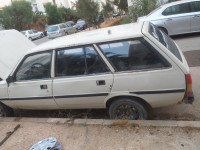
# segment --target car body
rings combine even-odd
[[[75,34],[59,38],[35,47],[26,53],[12,70],[10,74],[3,75],[0,84],[0,90],[1,112],[8,116],[8,108],[19,109],[33,109],[37,110],[46,109],[97,109],[108,108],[111,119],[147,119],[149,115],[148,111],[152,108],[174,105],[183,102],[193,102],[193,97],[191,96],[192,88],[191,77],[188,65],[183,54],[173,40],[152,24],[148,22],[136,23],[116,26],[85,32],[79,33],[78,36]]]
[[[75,25],[74,21],[68,21],[64,23],[67,24],[71,24],[69,25],[73,26]]]
[[[114,12],[113,14],[113,18],[120,16],[120,13],[118,12]]]
[[[76,25],[73,26],[78,30],[83,30],[87,28],[87,23],[83,20],[79,19],[76,24]]]
[[[43,32],[42,32],[35,30],[24,30],[26,31],[21,31],[22,34],[26,36],[29,40],[33,40],[44,37],[44,36]]]
[[[64,24],[56,24],[58,25],[53,25],[48,27],[47,30],[47,37],[50,39],[56,38],[62,36],[66,35],[67,33],[67,28],[66,30],[67,26]]]
[[[67,22],[66,24],[65,22],[66,30],[67,35],[68,34],[72,34],[77,32],[76,26],[75,28],[72,24],[72,23]]]
[[[163,5],[158,8],[152,12],[148,15],[143,17],[139,17],[138,19],[138,23],[140,21],[150,21],[168,34],[171,35],[185,34],[186,33],[199,32],[200,30],[200,0],[182,0],[180,1],[174,2]]]

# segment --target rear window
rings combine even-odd
[[[52,26],[48,28],[47,31],[47,32],[51,32],[56,31],[58,30],[58,26]]]
[[[182,62],[182,58],[177,46],[176,45],[172,39],[167,35],[156,27],[155,25],[151,24],[150,23],[149,33],[156,39],[161,43],[172,53]]]

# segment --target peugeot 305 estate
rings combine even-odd
[[[33,48],[27,52],[9,74],[3,75],[0,84],[0,109],[1,116],[12,116],[12,109],[46,110],[61,109],[100,109],[104,108],[109,110],[110,119],[127,119],[131,120],[144,119],[148,119],[151,114],[151,108],[161,107],[178,104],[182,102],[189,103],[193,103],[192,87],[192,83],[188,65],[183,54],[173,40],[151,23],[147,22],[141,22],[139,23],[116,26],[77,34],[59,38]]]

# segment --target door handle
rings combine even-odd
[[[48,88],[47,85],[40,85],[40,88],[43,89],[47,89]]]
[[[98,86],[103,85],[107,84],[106,83],[105,80],[100,80],[96,81],[96,83]]]

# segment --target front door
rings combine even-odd
[[[13,76],[14,78],[14,82],[9,84],[8,91],[9,98],[11,105],[12,105],[16,108],[21,109],[54,109],[58,108],[53,98],[52,91],[52,81],[50,71],[51,73],[51,58],[52,53],[50,52],[47,52],[43,53],[37,53],[32,55],[28,55],[19,66],[17,70],[14,74]]]
[[[168,33],[169,35],[174,34],[186,33],[190,32],[191,17],[189,4],[187,3],[183,3],[185,4],[180,4],[168,7],[163,13],[164,17],[165,15],[165,20],[164,22],[168,30]]]
[[[84,47],[67,48],[61,49],[56,51],[55,77],[53,81],[53,95],[57,104],[58,104],[60,108],[77,108],[75,109],[84,108],[105,108],[104,101],[106,97],[110,92],[113,82],[113,75],[110,71],[93,46],[82,46]]]

